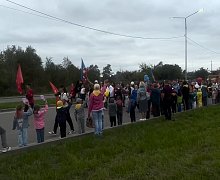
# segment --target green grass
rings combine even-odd
[[[187,179],[192,180],[211,179],[209,180],[220,179],[220,125],[219,112],[220,106],[214,106],[184,113],[174,115],[175,121],[164,121],[164,117],[156,120],[142,122],[105,131],[103,137],[95,137],[91,134],[86,136],[62,141],[55,144],[28,150],[24,152],[10,154],[0,157],[0,179],[9,180],[53,180],[69,180],[74,179],[85,180],[110,180],[114,179],[129,180],[165,179],[170,180]]]
[[[0,110],[3,109],[17,108],[15,107],[19,104],[23,104],[23,105],[25,104],[21,101],[22,102],[17,102],[3,103],[1,104],[0,102]],[[53,99],[47,99],[48,103],[48,105],[55,104],[56,104],[56,102],[55,98],[51,98]],[[43,105],[46,103],[44,101],[40,100],[35,100],[35,104]]]

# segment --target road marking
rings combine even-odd
[[[14,115],[15,111],[10,111],[8,112],[0,112],[0,115],[6,114],[10,114],[13,113]],[[47,109],[54,109],[56,107],[50,107]]]

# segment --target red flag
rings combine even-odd
[[[16,83],[18,90],[19,93],[22,94],[22,91],[21,84],[23,84],[23,78],[21,68],[19,64],[17,75]]]
[[[54,92],[54,94],[57,94],[59,92],[57,88],[49,81],[50,84]]]
[[[54,94],[57,94],[59,92],[57,88],[49,81],[50,84],[54,92]],[[57,107],[58,97],[56,97],[56,109]]]

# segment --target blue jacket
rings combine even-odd
[[[68,107],[64,108],[62,107],[58,107],[57,110],[57,117],[56,115],[57,121],[58,123],[62,123],[66,122],[67,118],[67,113],[69,110],[72,104],[69,104]]]
[[[128,108],[128,112],[127,110],[128,113],[132,111],[135,111],[136,104],[135,103],[134,97],[132,94],[130,97]]]
[[[132,94],[136,103],[137,100],[137,90],[133,90],[132,93]]]

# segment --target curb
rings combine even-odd
[[[13,154],[14,153],[25,152],[25,151],[34,149],[45,146],[49,146],[56,143],[63,141],[70,140],[72,138],[78,138],[89,135],[94,133],[94,128],[91,128],[91,130],[87,131],[83,134],[77,134],[69,135],[65,138],[61,139],[59,137],[55,136],[55,138],[52,138],[47,140],[43,143],[29,143],[27,147],[23,147],[15,146],[17,147],[12,147],[12,150],[6,153],[4,153],[0,152],[0,156]],[[119,128],[124,126],[131,125],[136,123],[147,122],[145,121],[137,121],[134,123],[128,122],[123,124],[122,126],[111,127],[109,126],[104,128],[103,131],[110,131],[112,129]],[[160,119],[158,118],[152,118],[146,121],[157,119]],[[52,135],[51,137],[53,137]]]

